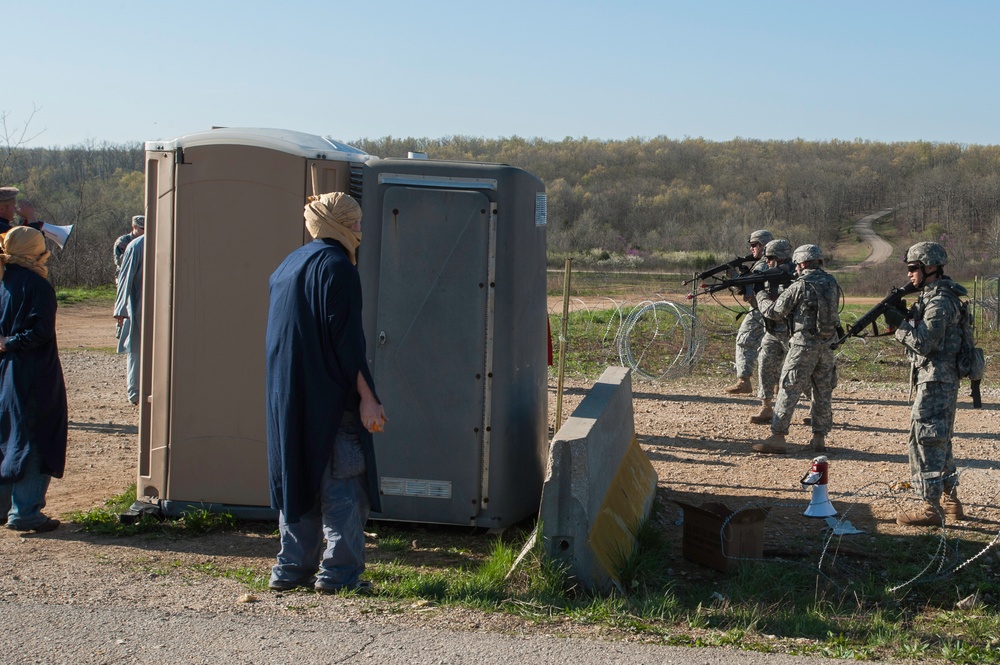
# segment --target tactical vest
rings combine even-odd
[[[840,322],[838,313],[839,299],[839,288],[834,278],[822,270],[817,269],[804,273],[798,280],[803,286],[803,299],[794,318],[794,332],[802,333],[823,339],[832,338],[836,333],[836,329]]]

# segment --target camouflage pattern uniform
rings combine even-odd
[[[946,276],[924,286],[911,312],[912,318],[900,324],[895,333],[896,339],[903,344],[911,361],[911,379],[916,385],[916,396],[912,407],[908,449],[912,478],[922,497],[928,502],[937,503],[944,492],[950,494],[958,484],[952,445],[959,382],[957,355],[961,345],[960,296],[966,296],[968,291]]]
[[[804,390],[811,388],[813,397],[811,426],[814,433],[824,435],[832,429],[832,391],[836,381],[835,357],[830,345],[836,338],[836,329],[840,324],[838,311],[840,288],[835,278],[820,267],[805,270],[775,301],[764,293],[758,294],[758,305],[763,314],[773,320],[789,319],[792,333],[781,372],[780,387],[771,424],[771,433],[784,435],[788,433],[793,411]]]
[[[136,215],[131,218],[132,230],[118,237],[114,244],[113,251],[115,267],[115,279],[117,284],[120,274],[125,251],[130,243],[138,237],[135,232],[135,228],[144,229],[145,219],[144,215]]]
[[[777,384],[779,380],[784,359],[788,350],[791,332],[787,320],[783,319],[776,320],[765,316],[761,312],[765,333],[761,342],[758,370],[759,383],[758,388],[758,397],[769,402],[774,399]],[[788,288],[787,285],[771,286],[767,292],[768,301],[772,301],[781,293]],[[794,267],[790,259],[790,247],[789,252],[789,258],[775,266],[789,273],[794,273]],[[755,299],[755,306],[759,309],[759,301]],[[784,241],[773,241],[768,247],[775,243]]]
[[[766,331],[761,313],[756,307],[751,299],[747,300],[752,306],[745,315],[738,330],[736,338],[736,369],[738,378],[748,378],[754,373],[754,366],[758,359],[761,344]],[[751,272],[763,272],[769,268],[766,261],[763,257],[752,265]]]
[[[113,250],[114,254],[115,270],[116,283],[121,271],[122,258],[123,259],[125,250],[130,242],[136,238],[131,231],[116,239]]]

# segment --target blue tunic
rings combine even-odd
[[[127,317],[122,326],[122,330],[118,340],[117,353],[130,353],[138,355],[141,350],[141,328],[143,285],[143,268],[145,235],[133,239],[129,244],[123,256],[119,278],[117,284],[113,315]]]
[[[29,269],[8,263],[0,287],[0,335],[7,336],[7,351],[0,354],[0,478],[4,483],[19,482],[24,476],[24,463],[30,445],[40,453],[42,462],[41,472],[60,479],[64,473],[68,426],[66,389],[56,342],[55,329],[57,303],[54,289],[48,280]]]
[[[359,275],[342,245],[333,239],[317,239],[292,252],[270,277],[270,300],[266,338],[266,414],[271,506],[280,510],[288,522],[295,523],[317,503],[323,473],[332,453],[332,446],[344,411],[358,411],[360,400],[356,385],[360,371],[374,394],[374,384],[367,366],[362,321],[362,295]],[[366,459],[368,487],[372,510],[380,510],[374,449],[370,433],[362,427],[358,429]]]

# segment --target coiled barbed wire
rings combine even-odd
[[[636,306],[622,323],[616,335],[618,354],[622,365],[628,367],[638,376],[655,381],[671,378],[688,373],[705,347],[705,337],[703,329],[698,325],[692,307],[665,300],[647,300]]]
[[[980,320],[976,323],[985,330],[995,330],[1000,329],[1000,276],[980,277],[980,288],[972,307],[978,314]]]

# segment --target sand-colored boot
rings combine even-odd
[[[726,394],[752,394],[752,389],[750,377],[739,377],[736,383],[723,389]]]
[[[786,442],[786,438],[784,434],[772,433],[769,437],[762,441],[751,446],[753,451],[768,454],[783,454],[787,452]]]
[[[762,403],[762,408],[758,414],[750,416],[749,422],[753,424],[770,424],[773,417],[772,401],[768,399],[764,399]]]
[[[818,432],[813,432],[812,436],[809,442],[809,448],[815,452],[823,452],[826,450],[825,443],[825,434]]]
[[[942,499],[942,509],[945,516],[953,519],[962,520],[966,518],[963,505],[957,495],[957,487],[949,492],[944,493]]]
[[[939,505],[925,500],[918,509],[907,511],[902,510],[897,514],[896,523],[901,526],[925,527],[928,526],[943,526],[943,516]]]

